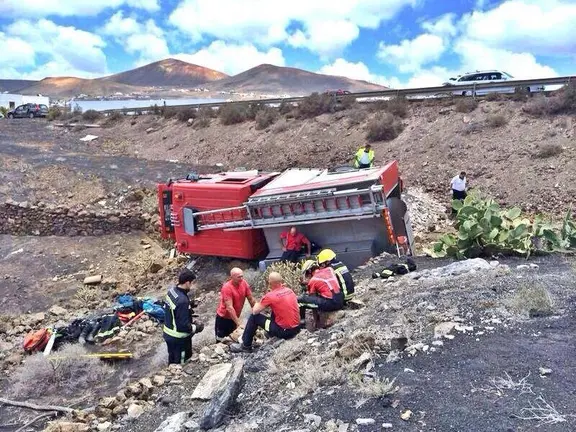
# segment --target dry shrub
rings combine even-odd
[[[289,262],[283,262],[279,261],[273,263],[267,267],[265,272],[260,274],[261,276],[254,284],[255,289],[260,292],[266,291],[268,284],[268,277],[271,272],[277,272],[281,274],[284,280],[284,284],[289,287],[297,293],[300,291],[300,282],[301,274],[300,265]]]
[[[516,87],[513,94],[512,93],[511,98],[513,101],[522,102],[527,100],[530,94],[530,93],[529,89],[521,87]]]
[[[122,112],[114,111],[107,116],[104,123],[105,126],[112,126],[120,122],[124,119],[125,115],[121,113]]]
[[[390,113],[384,113],[379,115],[370,121],[367,126],[366,139],[371,142],[382,141],[389,141],[395,139],[402,131],[404,127],[401,121],[400,121]]]
[[[358,389],[360,393],[368,397],[375,398],[383,397],[389,395],[396,393],[399,389],[399,387],[394,385],[396,379],[382,378],[375,377],[377,378],[366,377],[360,374],[352,374],[350,378],[350,382],[352,386]]]
[[[310,348],[306,341],[299,338],[295,338],[286,341],[279,345],[274,351],[272,356],[272,360],[276,368],[282,373],[282,372],[294,370],[294,363],[302,360],[306,360],[308,356]]]
[[[194,120],[192,127],[196,129],[200,129],[209,127],[211,123],[211,119],[208,117],[199,117]]]
[[[387,101],[386,111],[392,114],[397,117],[404,118],[408,117],[409,108],[409,104],[406,98],[402,96],[398,96]]]
[[[465,124],[461,130],[462,135],[469,135],[475,133],[481,132],[484,128],[484,124],[480,122],[470,122],[472,123]]]
[[[457,112],[466,113],[470,113],[474,111],[478,106],[478,103],[475,99],[471,98],[464,98],[458,100],[455,105],[455,109]]]
[[[86,305],[87,307],[92,306],[96,306],[103,296],[102,290],[98,287],[88,286],[83,286],[78,289],[74,297],[82,303]]]
[[[47,115],[47,119],[48,121],[52,121],[61,117],[63,113],[61,108],[57,106],[53,106],[49,108],[49,111]]]
[[[328,386],[334,386],[343,384],[348,380],[348,375],[345,364],[342,360],[337,359],[327,362],[323,362],[317,358],[313,358],[306,362],[305,367],[299,368],[293,372],[296,376],[297,383],[296,392],[299,396],[303,397],[308,394],[312,393],[321,387]]]
[[[492,114],[494,115],[490,115],[486,118],[486,122],[491,128],[496,128],[504,126],[508,123],[508,119],[502,114]]]
[[[197,116],[200,117],[213,118],[217,118],[220,111],[210,107],[201,107],[198,109]]]
[[[255,120],[258,113],[265,108],[266,108],[266,105],[256,102],[258,103],[251,103],[244,106],[244,109],[246,113],[246,119],[249,120]]]
[[[346,110],[351,108],[355,106],[356,104],[356,99],[354,96],[350,95],[346,95],[339,98],[340,108]]]
[[[333,96],[326,94],[312,93],[311,95],[300,101],[297,108],[299,118],[312,118],[325,113],[331,113],[336,111],[336,100]]]
[[[178,111],[176,108],[172,107],[163,107],[161,113],[162,111],[162,115],[165,119],[169,119],[176,118],[178,115]]]
[[[534,157],[543,159],[560,155],[563,151],[563,147],[559,144],[555,143],[544,143],[539,145],[537,150],[534,155]]]
[[[349,127],[363,123],[366,120],[367,116],[367,112],[363,108],[359,107],[356,108],[351,110],[348,115],[347,118],[347,122]]]
[[[197,115],[197,113],[196,109],[192,108],[181,108],[183,109],[179,109],[176,116],[178,120],[182,122],[186,122],[190,119],[195,119]]]
[[[294,106],[292,103],[289,103],[285,101],[282,101],[279,106],[278,109],[279,113],[282,115],[288,114],[289,113],[293,110]]]
[[[221,107],[219,111],[219,115],[221,124],[226,125],[231,125],[238,124],[243,122],[247,120],[247,115],[246,108],[242,105],[225,104]]]
[[[493,92],[492,93],[488,93],[485,97],[485,100],[490,101],[500,101],[502,98],[500,94],[501,93]]]
[[[54,354],[54,358],[50,359],[39,353],[27,358],[25,362],[12,376],[13,393],[20,397],[36,397],[57,394],[67,396],[77,396],[94,386],[109,379],[114,372],[113,368],[98,359],[81,357],[89,352],[79,344],[64,346]]]
[[[279,118],[279,114],[277,110],[273,108],[269,107],[265,107],[258,111],[255,118],[256,124],[256,129],[261,130],[267,128],[276,122]]]
[[[525,286],[519,289],[512,300],[512,308],[519,313],[535,313],[550,314],[553,310],[553,303],[550,294],[546,288],[538,284],[530,286]]]
[[[539,95],[528,102],[521,108],[524,112],[533,116],[538,117],[560,113],[562,110],[562,103],[561,98],[557,96],[551,97],[547,97],[543,95]]]
[[[281,133],[287,131],[289,128],[289,123],[284,120],[283,120],[279,122],[274,126],[273,131],[275,133]]]
[[[103,115],[99,112],[95,110],[88,110],[82,114],[82,119],[86,121],[95,121],[101,118],[102,116]]]

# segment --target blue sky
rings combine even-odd
[[[282,0],[52,0],[40,2],[36,0],[1,0],[0,8],[0,78],[40,79],[46,76],[96,77],[121,71],[168,57],[174,57],[234,75],[264,62],[366,80],[396,87],[437,85],[456,74],[470,70],[495,68],[504,70],[519,78],[539,77],[574,74],[573,64],[576,59],[576,0]]]

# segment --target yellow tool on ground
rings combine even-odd
[[[73,357],[89,358],[110,359],[122,360],[133,358],[133,353],[129,352],[122,352],[118,353],[102,353],[86,354],[78,356]],[[49,359],[57,360],[73,358],[69,356],[48,356]]]

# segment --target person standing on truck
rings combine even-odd
[[[263,328],[270,336],[277,337],[281,339],[290,339],[296,336],[300,330],[300,316],[297,296],[292,289],[284,285],[282,276],[276,272],[271,272],[268,278],[269,290],[260,301],[253,306],[252,313],[247,322],[245,330],[243,334],[241,343],[233,344],[229,347],[231,352],[248,352],[252,351],[252,345],[254,337],[258,328]],[[267,308],[271,308],[271,316],[269,317],[261,313]]]
[[[354,297],[354,291],[355,285],[351,273],[345,264],[338,260],[336,254],[330,249],[323,249],[318,255],[317,260],[320,268],[330,267],[333,269],[337,276],[340,288],[344,295],[344,303],[346,303]]]
[[[301,324],[305,324],[305,317],[306,309],[311,309],[315,311],[332,312],[342,309],[344,305],[344,295],[340,288],[337,276],[331,267],[320,268],[317,262],[312,260],[308,260],[303,263],[302,268],[303,279],[307,289],[307,294],[303,295],[298,298],[298,302],[300,309],[300,314]]]
[[[188,294],[192,289],[197,276],[187,268],[179,274],[177,285],[170,287],[165,298],[163,336],[168,350],[169,364],[184,364],[192,355],[192,335],[200,332],[204,329],[202,323],[193,323],[192,316],[191,302]]]
[[[355,167],[360,169],[367,168],[371,168],[373,165],[373,161],[375,156],[370,144],[367,144],[363,147],[359,148],[355,155],[354,164]]]
[[[246,299],[253,308],[255,304],[255,300],[252,294],[250,286],[243,278],[243,271],[239,268],[233,268],[230,272],[230,278],[222,287],[220,293],[220,302],[217,311],[215,323],[215,329],[216,341],[220,342],[225,338],[230,335],[238,328],[242,328],[240,317]]]
[[[280,241],[283,253],[281,257],[281,261],[288,261],[293,263],[297,263],[302,250],[303,245],[306,245],[307,250],[306,257],[310,257],[311,253],[311,243],[308,238],[301,233],[298,232],[296,227],[291,227],[289,231],[282,232],[280,236]]]

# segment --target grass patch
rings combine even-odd
[[[272,125],[278,120],[279,116],[278,110],[270,107],[264,107],[256,113],[255,119],[256,125],[256,129],[260,130],[268,128]]]
[[[539,145],[535,153],[534,152],[534,157],[544,159],[560,155],[563,151],[563,147],[559,144],[555,143],[544,143]]]
[[[400,120],[399,120],[393,115],[389,113],[383,113],[373,119],[368,123],[366,131],[366,139],[371,142],[384,141],[389,141],[395,139],[403,130],[404,126]]]
[[[27,358],[25,363],[13,374],[12,381],[14,394],[20,397],[35,397],[58,394],[68,396],[77,396],[94,386],[109,379],[113,373],[115,369],[98,359],[80,357],[89,352],[79,344],[74,345],[65,345],[55,353],[56,359],[49,359],[40,353]]]
[[[494,128],[498,128],[504,126],[508,123],[508,119],[502,114],[491,114],[493,115],[489,115],[486,119],[486,123],[491,127]]]
[[[551,314],[553,311],[553,303],[549,291],[544,287],[540,285],[532,285],[530,286],[524,286],[517,291],[512,300],[512,307],[515,312],[522,314],[526,313],[529,314],[535,313],[544,314]]]
[[[457,112],[464,113],[470,113],[474,111],[478,107],[478,103],[475,99],[471,98],[464,98],[458,100],[455,105],[455,109]]]
[[[399,387],[395,385],[395,378],[391,380],[387,378],[372,378],[363,376],[362,374],[357,373],[350,375],[350,384],[355,388],[363,395],[372,398],[377,398],[382,397],[396,393],[399,389]]]
[[[231,125],[238,124],[242,123],[247,120],[247,112],[245,107],[241,105],[235,104],[237,105],[228,104],[222,106],[219,111],[219,116],[221,124],[226,125]]]

